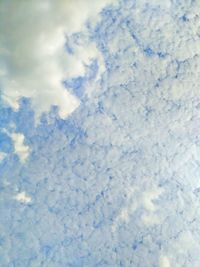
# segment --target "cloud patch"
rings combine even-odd
[[[58,113],[63,120],[79,106],[79,100],[71,94],[63,87],[62,82],[65,78],[79,76],[84,74],[85,65],[89,63],[92,58],[100,58],[99,52],[94,44],[87,44],[77,48],[74,55],[67,54],[64,48],[65,40],[65,36],[77,32],[83,31],[87,20],[90,19],[94,22],[97,21],[98,13],[108,4],[112,3],[112,0],[96,1],[89,0],[67,1],[60,0],[56,1],[47,0],[43,1],[10,1],[3,0],[0,4],[0,36],[1,40],[0,49],[0,84],[2,99],[15,110],[19,110],[19,101],[21,97],[27,97],[32,99],[32,106],[35,112],[37,122],[43,112],[48,112],[52,105],[58,106]]]

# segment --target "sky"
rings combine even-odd
[[[0,4],[0,266],[5,267],[182,267],[199,267],[200,239],[199,225],[200,183],[200,95],[199,91],[200,49],[200,22],[199,17],[200,5],[199,1],[123,0],[57,0],[32,1],[2,0]]]

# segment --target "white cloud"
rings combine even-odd
[[[130,217],[138,208],[143,207],[144,207],[145,211],[143,215],[141,217],[141,221],[146,225],[151,225],[159,223],[160,219],[155,212],[156,212],[157,208],[156,204],[153,202],[159,198],[159,197],[163,192],[164,191],[160,188],[154,187],[150,190],[147,190],[143,189],[144,191],[143,193],[139,192],[141,191],[136,185],[134,188],[129,186],[125,191],[126,191],[127,198],[127,202],[125,206],[121,209],[112,226],[112,231],[115,232],[118,225],[122,223],[127,223],[130,221]]]
[[[14,198],[18,201],[22,203],[30,203],[31,201],[31,197],[30,197],[24,192],[20,192],[22,193],[18,193]]]
[[[160,188],[154,188],[153,190],[147,191],[142,194],[144,209],[145,207],[146,211],[141,218],[143,222],[145,225],[149,225],[158,224],[160,221],[160,219],[155,212],[156,212],[157,208],[154,202],[154,201],[158,199],[159,197],[163,192],[164,191]]]
[[[31,98],[33,107],[35,111],[36,120],[38,120],[42,112],[48,112],[52,105],[57,105],[59,109],[59,114],[61,118],[65,118],[79,106],[79,100],[64,89],[60,81],[68,77],[83,75],[85,70],[83,65],[89,63],[92,58],[99,58],[100,65],[103,65],[101,56],[94,44],[85,44],[76,48],[74,55],[68,55],[64,50],[65,34],[69,35],[75,32],[82,31],[87,20],[97,21],[97,15],[104,6],[113,2],[113,0],[105,0],[101,1],[87,0],[67,1],[63,0],[53,1],[48,0],[40,1],[11,1],[3,0],[0,4],[0,36],[1,40],[0,51],[0,64],[1,70],[0,75],[3,100],[15,110],[19,108],[18,102],[21,97],[27,97]]]
[[[20,159],[21,162],[24,163],[28,157],[30,152],[30,150],[28,146],[24,144],[24,139],[25,141],[24,135],[20,133],[11,133],[10,136],[11,137],[14,144],[15,151],[15,155],[16,153]]]
[[[171,266],[170,263],[169,258],[165,255],[161,255],[160,258],[160,265],[158,266],[163,267],[170,267]]]
[[[160,196],[163,191],[159,188],[154,189],[156,190],[148,191],[144,192],[143,195],[144,207],[149,211],[150,211],[154,212],[156,209],[156,207],[154,203],[152,202],[155,200]]]

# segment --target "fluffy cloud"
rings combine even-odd
[[[30,197],[24,192],[20,192],[22,193],[18,193],[15,197],[16,200],[22,203],[27,203],[31,202],[31,197]]]
[[[19,108],[19,101],[21,97],[26,97],[31,98],[37,121],[43,112],[48,112],[53,104],[58,106],[60,117],[64,119],[79,106],[79,100],[62,87],[62,82],[65,78],[84,75],[85,69],[85,65],[89,64],[92,58],[98,58],[102,66],[102,59],[95,45],[86,43],[76,47],[74,53],[68,55],[64,48],[65,40],[65,36],[73,33],[83,31],[86,20],[90,19],[94,22],[97,21],[98,15],[102,8],[113,1],[111,0],[96,1],[90,0],[67,1],[63,0],[53,1],[49,0],[41,1],[19,1],[9,1],[3,0],[0,4],[0,36],[1,40],[0,51],[0,65],[1,69],[0,74],[2,99],[13,108],[16,110]]]
[[[23,134],[19,133],[14,133],[10,134],[10,136],[11,137],[14,144],[15,154],[18,155],[19,158],[21,162],[25,162],[29,155],[30,151],[29,147],[28,146],[24,144],[25,139]]]

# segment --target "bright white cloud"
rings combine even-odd
[[[11,137],[14,144],[15,154],[17,154],[21,162],[24,163],[28,157],[30,152],[30,150],[28,146],[24,144],[24,139],[25,141],[24,135],[20,133],[14,133],[10,134],[10,136]]]
[[[30,197],[24,192],[20,192],[22,193],[18,193],[14,198],[18,201],[22,203],[30,203],[31,201],[31,197]]]
[[[0,36],[1,40],[0,49],[0,64],[1,68],[0,77],[2,92],[2,98],[6,103],[16,110],[19,108],[19,100],[22,96],[31,98],[33,107],[35,111],[36,120],[38,120],[42,112],[49,112],[51,105],[57,105],[59,109],[59,114],[61,118],[65,118],[79,106],[79,100],[64,89],[61,82],[67,77],[83,75],[85,70],[84,66],[90,62],[91,58],[98,58],[102,67],[103,65],[101,56],[94,44],[85,43],[80,46],[75,48],[75,53],[71,56],[64,51],[65,36],[83,30],[85,22],[90,18],[93,22],[97,20],[97,15],[104,6],[113,2],[113,0],[79,0],[75,1],[71,0],[63,0],[53,1],[49,0],[39,1],[32,0],[28,1],[11,1],[3,0],[0,4]]]

